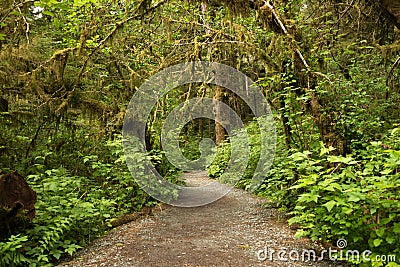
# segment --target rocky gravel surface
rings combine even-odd
[[[289,228],[286,221],[287,217],[276,209],[265,206],[266,200],[258,198],[240,189],[234,189],[217,201],[205,206],[190,208],[181,208],[164,205],[160,205],[154,209],[153,214],[113,229],[108,235],[95,241],[90,245],[59,266],[147,266],[197,266],[306,266],[345,266],[343,263],[319,259],[309,260],[308,254],[309,250],[314,250],[318,258],[324,248],[306,239],[294,239],[295,231]],[[204,172],[185,174],[186,181],[193,186],[198,186],[210,182]]]

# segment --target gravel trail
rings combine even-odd
[[[203,267],[210,266],[315,266],[345,266],[338,262],[324,260],[308,261],[307,253],[302,257],[303,250],[315,250],[318,257],[323,247],[306,239],[294,239],[295,230],[288,228],[285,215],[274,208],[265,207],[266,200],[258,198],[240,189],[234,189],[216,202],[204,206],[192,208],[181,208],[164,205],[155,208],[153,214],[113,229],[108,235],[95,241],[68,261],[58,266],[116,266],[120,267],[131,266],[180,266]],[[205,172],[186,173],[185,178],[190,185],[195,186],[210,182]]]

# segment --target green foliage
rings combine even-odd
[[[250,153],[248,162],[244,173],[240,180],[237,182],[236,186],[240,188],[247,189],[249,187],[260,156],[261,142],[260,134],[257,121],[255,120],[249,123],[246,127],[246,134],[248,136],[249,140],[248,139]],[[229,164],[231,157],[232,150],[232,146],[229,140],[226,140],[218,146],[216,156],[212,163],[207,168],[209,177],[220,178],[222,182],[227,182],[223,176]],[[247,155],[247,148],[239,144],[234,147],[237,160],[232,164],[245,164],[247,160],[239,158],[242,155]],[[245,134],[245,133],[235,132],[231,134],[235,135],[240,141],[241,135]]]
[[[116,136],[114,140],[106,142],[103,149],[108,152],[107,158],[103,155],[81,155],[80,158],[92,175],[86,176],[72,175],[68,170],[62,167],[55,169],[46,169],[46,166],[36,163],[33,169],[44,171],[27,176],[27,181],[36,192],[38,197],[36,205],[36,215],[30,227],[19,234],[8,238],[0,243],[0,249],[1,253],[0,266],[50,266],[65,254],[71,255],[78,249],[95,238],[105,233],[109,229],[111,220],[119,215],[136,211],[145,205],[151,205],[155,203],[145,192],[140,189],[129,172],[125,163],[122,147],[121,137]],[[144,155],[136,154],[137,159],[147,157]],[[137,169],[142,166],[139,159]],[[136,175],[144,175],[143,171]]]
[[[400,252],[398,245],[400,241],[400,199],[400,152],[398,140],[399,128],[393,128],[381,142],[373,142],[366,144],[362,150],[355,151],[352,155],[342,156],[330,155],[334,149],[320,144],[319,153],[314,153],[307,151],[284,150],[280,146],[276,156],[274,165],[266,177],[264,182],[257,191],[258,195],[267,197],[277,202],[279,206],[290,212],[292,216],[288,223],[297,224],[301,227],[296,236],[307,236],[314,240],[325,240],[332,241],[342,238],[348,240],[348,249],[370,250],[374,253],[371,258],[377,255],[395,255],[399,260]],[[227,143],[219,147],[216,160],[208,169],[210,175],[219,176],[223,171],[230,158]],[[257,150],[253,148],[253,153],[245,175],[238,185],[242,186],[248,184],[255,169]],[[254,145],[257,138],[257,132],[249,131]],[[367,266],[380,266],[375,263]],[[251,123],[248,128],[255,126]]]
[[[373,142],[363,149],[345,157],[329,155],[330,149],[322,146],[320,154],[316,155],[308,151],[292,153],[284,163],[286,171],[277,170],[278,166],[273,169],[266,179],[265,184],[277,183],[280,178],[294,182],[287,184],[279,183],[281,193],[274,193],[269,191],[279,203],[289,209],[293,216],[288,223],[298,223],[302,228],[298,232],[298,236],[309,236],[313,240],[336,240],[344,237],[348,242],[348,249],[370,250],[375,254],[396,255],[398,260],[400,253],[398,245],[400,241],[399,229],[400,213],[400,201],[398,197],[400,193],[400,152],[398,148],[385,149],[381,142]],[[392,133],[386,140],[388,144],[392,145],[397,142]],[[397,132],[396,128],[393,132]]]
[[[246,164],[244,172],[242,176],[235,186],[249,191],[252,180],[255,175],[259,175],[263,176],[266,171],[263,167],[259,169],[260,173],[256,173],[256,169],[259,163],[260,155],[262,149],[269,150],[267,149],[275,148],[275,144],[265,144],[272,147],[262,147],[261,140],[260,126],[258,120],[265,120],[262,118],[251,120],[246,126],[245,131],[237,132],[233,131],[232,135],[239,140],[244,140],[246,135],[248,138],[248,149],[244,143],[239,143],[234,147],[236,156],[236,161],[232,163],[237,165]],[[210,177],[219,178],[222,182],[226,182],[222,176],[231,160],[232,146],[229,139],[219,145],[217,149],[216,157],[207,169]],[[266,142],[273,141],[271,140],[267,140]],[[246,158],[249,151],[248,159]]]
[[[14,236],[10,238],[3,248],[10,247],[4,251],[4,259],[15,258],[15,252],[10,244],[18,243],[22,248],[18,253],[22,259],[26,262],[25,265],[34,266],[44,266],[59,258],[62,254],[66,253],[71,254],[82,246],[85,242],[101,234],[106,228],[107,221],[115,211],[112,208],[113,202],[109,200],[92,198],[92,195],[96,192],[100,192],[99,188],[93,187],[93,182],[86,177],[72,176],[63,168],[48,170],[44,174],[32,175],[27,178],[33,189],[37,192],[38,198],[36,205],[36,215],[31,228],[27,229],[21,234],[23,238],[16,240]],[[20,265],[18,261],[12,261],[16,266]],[[8,261],[2,261],[3,267]]]
[[[208,175],[211,177],[216,178],[221,176],[225,171],[228,165],[231,153],[231,148],[230,143],[226,141],[226,142],[221,143],[218,147],[215,159],[214,160],[211,165],[207,167]]]
[[[28,239],[27,236],[16,235],[15,237],[14,235],[9,238],[7,242],[0,242],[0,255],[2,255],[1,259],[0,260],[0,266],[21,266],[29,262],[20,251]]]
[[[130,212],[138,210],[147,203],[153,201],[137,184],[131,172],[127,169],[124,152],[122,146],[122,140],[121,136],[115,136],[115,139],[107,141],[105,145],[109,150],[111,154],[110,156],[113,160],[110,162],[103,162],[100,157],[96,155],[86,156],[82,156],[84,163],[93,171],[92,174],[93,179],[101,186],[100,188],[108,199],[112,199],[115,204],[115,208],[119,211]],[[144,176],[143,163],[146,155],[142,153],[137,153],[134,155],[135,163],[133,168],[135,168],[137,177]]]

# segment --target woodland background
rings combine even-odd
[[[0,18],[0,168],[4,173],[16,170],[25,177],[38,196],[35,219],[31,222],[18,224],[3,233],[0,242],[0,266],[52,266],[64,255],[71,254],[109,229],[113,219],[156,203],[136,185],[126,167],[121,142],[121,132],[126,107],[137,88],[151,75],[173,64],[199,60],[223,63],[242,71],[259,85],[274,113],[278,137],[275,162],[270,171],[264,173],[266,180],[256,193],[271,199],[292,216],[289,222],[299,228],[298,235],[326,242],[346,238],[349,247],[362,251],[368,249],[375,254],[396,254],[398,262],[354,262],[366,266],[399,266],[400,256],[400,41],[400,1],[378,0],[278,0],[271,2],[253,0],[193,1],[158,0],[24,0],[1,0]],[[194,97],[210,97],[223,101],[235,109],[246,123],[251,143],[251,160],[244,177],[237,185],[247,189],[256,165],[260,149],[259,130],[247,107],[237,96],[222,88],[205,85],[178,87],[159,101],[146,127],[148,155],[137,154],[137,175],[145,175],[140,165],[147,156],[152,159],[159,172],[174,182],[179,182],[179,171],[166,161],[161,148],[159,135],[163,122],[169,111],[184,101]],[[208,169],[210,176],[219,177],[230,157],[230,144],[221,125],[207,119],[197,119],[188,124],[181,133],[181,148],[186,157],[195,158],[200,155],[198,143],[202,137],[213,138],[218,144],[217,158]]]

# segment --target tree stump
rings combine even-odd
[[[36,193],[30,187],[25,180],[23,176],[16,172],[0,175],[0,238],[4,238],[17,231],[25,227],[35,216],[35,209],[34,205],[37,199]]]

